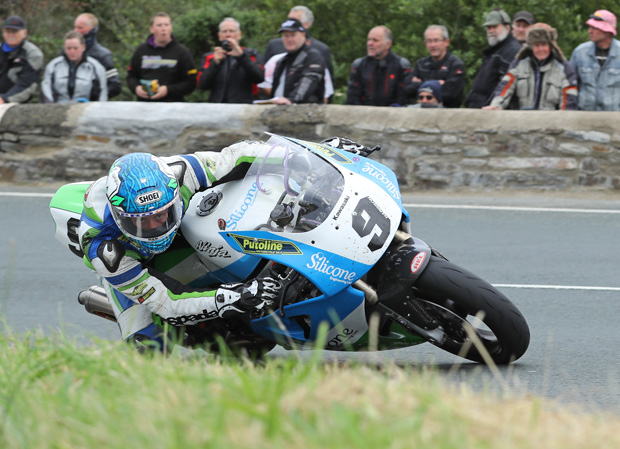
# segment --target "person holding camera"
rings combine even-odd
[[[253,49],[249,49],[239,46],[242,35],[239,22],[233,18],[227,17],[219,25],[218,37],[221,45],[215,47],[213,52],[203,55],[203,61],[197,77],[198,88],[205,91],[210,90],[209,102],[216,103],[252,103],[258,91],[257,84],[264,81],[264,67],[258,63],[258,52]]]
[[[185,101],[184,97],[194,91],[196,84],[196,70],[193,58],[188,48],[177,41],[172,33],[172,25],[170,16],[162,11],[152,17],[150,23],[150,35],[146,42],[138,46],[131,60],[127,75],[127,83],[130,89],[137,97],[137,101],[168,102],[181,102]]]

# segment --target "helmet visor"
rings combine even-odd
[[[152,241],[166,236],[171,232],[176,230],[180,223],[182,216],[182,202],[178,194],[171,202],[164,206],[158,209],[144,213],[128,213],[122,212],[113,207],[111,208],[116,222],[123,233],[129,237],[141,241]]]

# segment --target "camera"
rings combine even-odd
[[[221,47],[227,52],[232,51],[232,46],[228,40],[222,40],[221,43]]]

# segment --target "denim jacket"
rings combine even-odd
[[[601,68],[595,56],[595,44],[591,42],[582,43],[574,50],[570,62],[577,72],[579,89],[578,98],[578,106],[580,110],[602,110],[607,111],[620,110],[620,41],[613,39],[607,60]]]

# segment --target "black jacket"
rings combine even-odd
[[[324,59],[319,51],[305,44],[300,49],[293,53],[289,53],[279,60],[274,71],[272,95],[276,95],[282,73],[286,71],[284,92],[283,96],[289,99],[293,103],[323,103],[324,93],[324,82],[325,64]]]
[[[481,108],[487,105],[491,102],[495,88],[500,81],[507,72],[510,64],[516,56],[521,46],[515,38],[510,33],[507,38],[500,42],[495,46],[486,48],[483,52],[484,58],[475,78],[470,91],[465,101],[465,107],[470,108]]]
[[[134,93],[141,80],[158,80],[159,85],[167,85],[168,92],[167,96],[157,101],[164,102],[184,102],[184,96],[190,94],[196,87],[196,71],[192,55],[188,49],[174,39],[164,47],[156,46],[151,35],[146,42],[138,46],[131,60],[127,78],[127,83],[132,93]],[[144,99],[137,97],[138,101],[153,101]]]
[[[310,37],[310,47],[314,48],[319,51],[325,60],[326,67],[328,70],[333,83],[334,81],[334,76],[332,58],[331,50],[326,44],[319,40],[312,37]],[[282,53],[286,51],[281,38],[277,38],[269,41],[263,55],[263,65],[274,55]]]
[[[405,105],[410,102],[403,88],[411,72],[411,66],[408,60],[395,54],[390,50],[387,56],[380,61],[368,56],[356,59],[352,64],[347,93],[347,104],[360,105],[389,106],[393,104]]]
[[[89,56],[97,60],[106,70],[106,75],[108,91],[108,99],[118,95],[120,93],[122,86],[119,76],[118,71],[114,66],[112,54],[110,50],[100,44],[97,40],[97,34],[98,28],[96,27],[84,35],[86,43],[86,49],[85,56]]]
[[[442,102],[443,106],[447,108],[457,108],[461,106],[463,99],[463,93],[465,82],[465,67],[463,61],[449,52],[441,60],[436,61],[430,56],[420,59],[416,62],[407,82],[404,87],[405,91],[409,97],[415,99],[417,96],[418,90],[422,83],[429,80],[443,80],[445,81],[441,88]],[[422,82],[414,82],[413,77],[421,78]]]
[[[26,39],[16,48],[12,52],[5,53],[0,47],[0,96],[5,102],[22,103],[28,102],[31,99],[37,88],[43,66],[43,55],[40,49]]]
[[[209,103],[252,103],[257,89],[256,85],[264,80],[264,69],[257,61],[258,53],[253,49],[244,49],[244,53],[239,57],[228,56],[217,65],[213,60],[214,53],[205,54],[198,75],[198,88],[204,90],[210,90]]]

